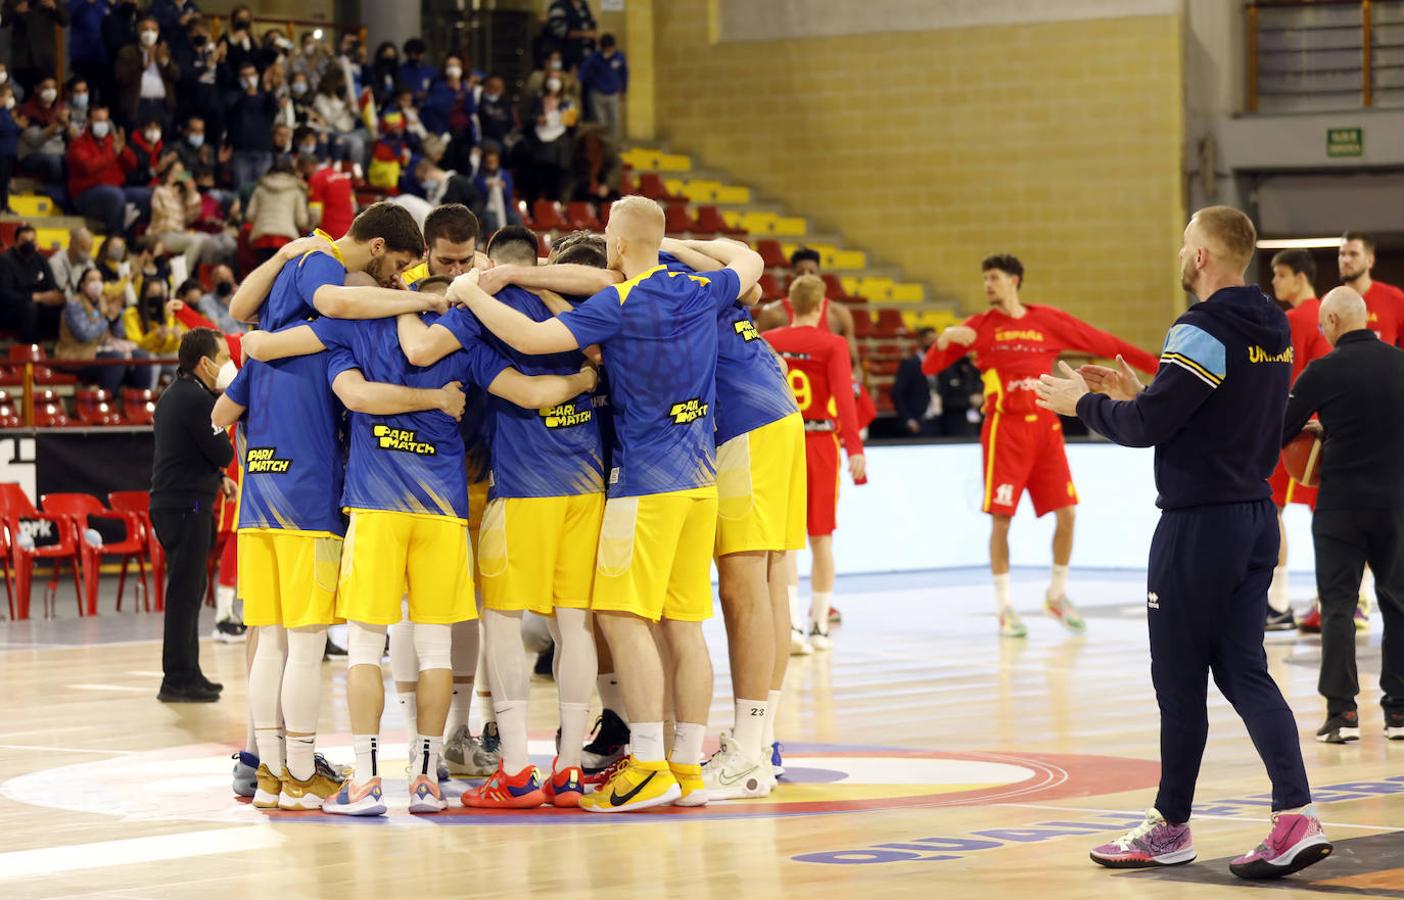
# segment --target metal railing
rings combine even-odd
[[[1404,0],[1266,0],[1246,3],[1248,55],[1248,108],[1250,112],[1305,112],[1380,107],[1404,107]]]
[[[21,379],[20,383],[19,414],[22,428],[35,428],[36,389],[52,390],[56,387],[73,390],[74,394],[92,386],[81,384],[66,384],[60,385],[36,382],[36,368],[44,368],[56,371],[114,366],[168,366],[179,365],[178,357],[144,357],[140,358],[101,358],[77,360],[45,358],[39,362],[29,361],[14,365]],[[121,404],[120,394],[113,396],[112,401]]]

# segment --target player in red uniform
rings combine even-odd
[[[1371,271],[1375,263],[1376,244],[1372,236],[1363,232],[1349,231],[1342,236],[1342,242],[1338,252],[1338,267],[1342,283],[1356,290],[1365,300],[1369,316],[1369,327],[1383,341],[1392,346],[1399,346],[1404,334],[1404,291],[1393,285],[1371,279]]]
[[[1059,417],[1036,406],[1034,390],[1040,376],[1049,373],[1060,353],[1075,350],[1120,360],[1148,373],[1156,372],[1157,358],[1052,306],[1024,305],[1019,297],[1024,271],[1019,259],[1009,255],[987,257],[982,266],[989,310],[946,329],[928,351],[923,366],[924,374],[934,375],[969,353],[982,373],[985,388],[984,423],[981,439],[984,463],[984,511],[992,516],[990,555],[1002,637],[1025,637],[1027,631],[1010,600],[1008,531],[1024,490],[1028,490],[1038,517],[1050,511],[1056,514],[1052,573],[1045,599],[1045,610],[1075,633],[1084,630],[1085,625],[1066,595],[1066,576],[1073,543],[1075,491],[1065,453]]]
[[[1286,250],[1276,254],[1271,261],[1273,291],[1277,300],[1292,307],[1286,313],[1292,333],[1293,357],[1292,379],[1293,383],[1311,361],[1327,354],[1331,349],[1320,329],[1319,318],[1320,301],[1316,296],[1314,286],[1316,266],[1310,252],[1303,250]],[[1281,457],[1270,480],[1277,509],[1281,540],[1277,564],[1269,591],[1269,608],[1265,628],[1270,631],[1294,630],[1297,625],[1288,595],[1286,532],[1282,524],[1283,511],[1288,503],[1304,504],[1315,510],[1317,490],[1300,484],[1290,477]]]
[[[788,364],[788,380],[805,423],[807,480],[807,530],[813,561],[811,577],[812,595],[808,638],[814,649],[827,649],[830,604],[834,582],[832,535],[836,525],[840,436],[848,458],[849,471],[856,484],[866,481],[865,459],[853,397],[851,364],[845,340],[818,327],[823,314],[824,284],[817,276],[807,275],[795,279],[790,288],[790,299],[795,311],[795,325],[763,332],[763,336]]]

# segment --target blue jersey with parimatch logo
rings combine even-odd
[[[350,453],[341,505],[348,508],[469,518],[464,446],[457,421],[437,410],[386,416],[352,413],[350,425]],[[412,366],[401,352],[395,319],[351,321],[322,318],[311,325],[327,349],[326,377],[328,384],[344,371],[357,368],[368,381],[433,390],[453,381],[486,387],[509,363],[479,340],[427,367]]]
[[[569,496],[604,491],[603,450],[590,392],[585,392],[555,407],[528,410],[495,395],[488,398],[492,421],[492,463],[490,496],[508,498]],[[538,355],[521,354],[487,332],[482,338],[525,375],[550,375],[569,376],[577,373],[585,360],[580,351]],[[519,287],[508,287],[497,295],[497,299],[536,321],[547,321],[553,315],[539,297]]]
[[[693,489],[715,484],[715,374],[717,355],[717,315],[739,297],[739,283],[735,273],[727,269],[700,275],[671,272],[661,264],[628,281],[607,288],[560,318],[582,346],[600,343],[609,372],[617,443],[609,480],[609,496],[632,496]]]

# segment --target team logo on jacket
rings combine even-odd
[[[748,318],[738,321],[734,323],[734,330],[736,334],[742,337],[744,341],[749,342],[760,338],[760,334],[752,321]]]
[[[437,448],[435,444],[419,440],[415,430],[394,428],[386,425],[374,425],[373,430],[373,436],[378,440],[378,446],[382,449],[412,453],[418,455],[437,455]]]
[[[592,412],[590,408],[578,409],[574,402],[569,402],[552,407],[541,409],[538,414],[543,420],[546,428],[551,429],[572,427],[584,424],[590,421],[592,417]]]
[[[708,415],[709,404],[702,402],[699,397],[674,404],[670,407],[669,415],[673,422],[678,425],[689,424]]]
[[[276,448],[268,448],[249,448],[247,452],[245,470],[247,474],[283,474],[288,472],[293,460],[277,458]]]
[[[1279,353],[1271,354],[1260,346],[1254,345],[1249,347],[1249,362],[1254,363],[1292,363],[1294,359],[1294,349],[1290,346]]]

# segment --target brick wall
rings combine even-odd
[[[692,152],[809,215],[818,229],[837,232],[931,287],[934,295],[957,297],[968,312],[984,307],[978,262],[990,252],[1014,252],[1027,266],[1026,300],[1056,304],[1146,347],[1156,347],[1183,302],[1175,256],[1183,226],[1181,20],[1178,15],[757,42],[708,43],[717,26],[710,0],[668,0],[653,5],[657,134],[676,149]]]

